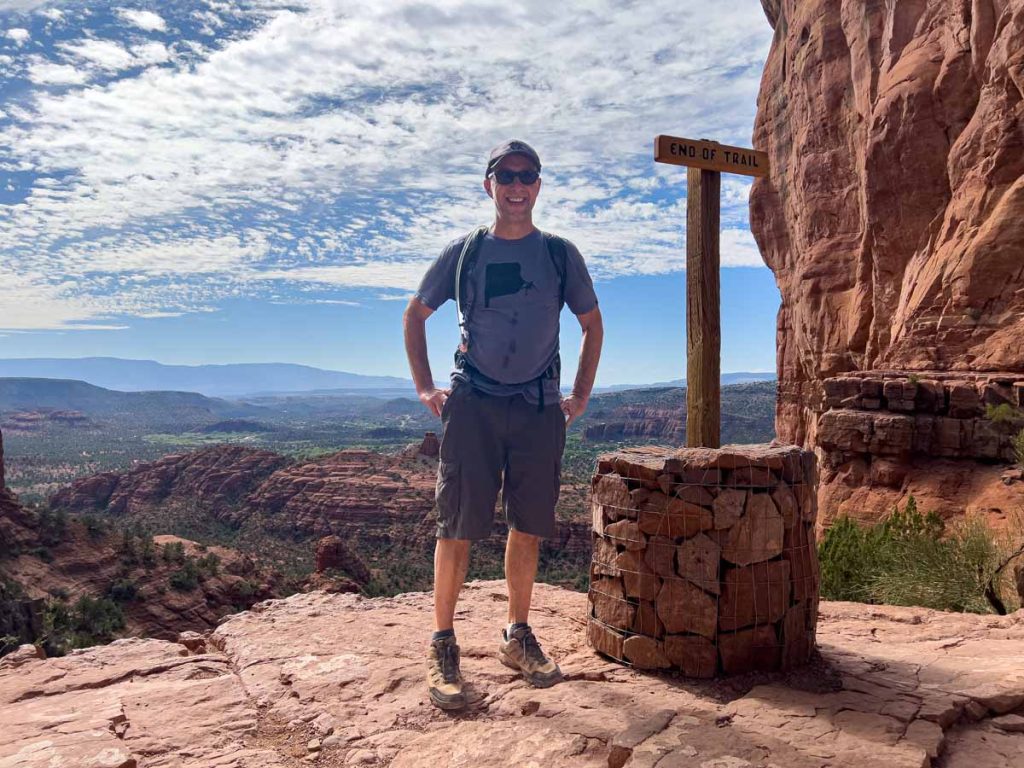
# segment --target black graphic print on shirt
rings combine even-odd
[[[521,265],[517,262],[510,263],[492,263],[487,265],[485,275],[485,307],[490,307],[490,299],[502,296],[515,294],[524,289],[528,290],[533,287],[533,282],[524,281],[521,274]]]

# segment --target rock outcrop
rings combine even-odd
[[[835,0],[762,0],[776,33],[763,75],[753,144],[770,154],[772,175],[755,181],[750,203],[752,231],[783,295],[778,320],[779,397],[776,422],[779,439],[811,447],[822,446],[822,414],[830,407],[827,381],[855,373],[870,381],[942,381],[983,396],[990,387],[1007,388],[1020,399],[1024,364],[1024,0],[915,0],[911,2],[850,4]],[[989,435],[951,434],[952,426],[935,424],[927,449],[912,444],[909,458],[869,449],[847,462],[823,461],[822,512],[833,515],[832,495],[851,502],[853,489],[887,476],[878,494],[860,493],[854,501],[865,516],[884,512],[910,491],[895,480],[901,472],[943,507],[958,507],[973,473],[1006,456]],[[902,407],[889,409],[869,397],[844,410],[875,410],[876,443],[890,438],[890,414],[907,415],[905,391],[891,401]],[[989,502],[1003,514],[1019,503],[1020,490],[996,499],[1002,489],[992,487]],[[947,472],[949,463],[960,464],[965,481],[951,484]]]
[[[164,457],[124,473],[104,473],[80,479],[52,495],[49,502],[53,508],[73,512],[98,511],[145,520],[152,526],[168,520],[170,513],[212,517],[233,527],[257,519],[260,530],[291,538],[341,537],[360,558],[368,562],[367,553],[398,545],[420,553],[431,548],[435,530],[434,513],[437,460],[429,454],[433,442],[428,434],[415,451],[389,455],[361,449],[347,449],[312,461],[294,462],[272,452],[227,445]],[[574,557],[590,557],[589,522],[582,520],[560,520],[556,537],[547,544],[552,550]],[[563,495],[585,495],[586,488],[563,487]],[[495,532],[504,533],[503,515],[496,514]]]
[[[127,473],[107,472],[81,479],[58,491],[49,500],[51,507],[72,512],[103,510],[116,515],[130,514],[134,509],[175,499],[199,502],[216,517],[232,523],[232,513],[253,489],[275,471],[288,463],[286,458],[273,452],[230,445],[221,445],[189,453],[167,455],[155,461],[142,464]]]
[[[120,585],[126,632],[171,640],[182,630],[209,630],[224,616],[285,592],[281,576],[258,566],[252,558],[225,547],[208,547],[172,536],[154,536],[150,557],[142,557],[142,539],[132,538],[132,552],[125,551],[123,535],[91,527],[74,518],[44,525],[36,512],[23,508],[4,486],[2,434],[0,437],[0,625],[0,637],[9,635],[27,640],[39,638],[43,602],[59,594],[72,603],[81,596],[106,597],[116,585]],[[216,572],[206,573],[191,589],[173,589],[169,579],[184,566],[184,562],[168,561],[160,555],[164,544],[180,544],[184,558],[216,557]],[[127,587],[133,594],[124,594]]]
[[[457,628],[471,701],[469,712],[451,716],[432,707],[426,697],[423,648],[433,612],[430,593],[367,600],[354,595],[308,593],[263,603],[222,623],[206,640],[190,636],[177,643],[132,639],[44,661],[29,647],[0,661],[0,764],[22,767],[72,765],[274,768],[309,763],[331,768],[365,765],[405,768],[507,764],[597,768],[699,766],[707,768],[856,766],[978,768],[1019,765],[1024,758],[1024,733],[1019,732],[1024,694],[1024,613],[1003,617],[946,614],[917,609],[822,602],[819,629],[822,657],[812,668],[785,675],[753,675],[722,681],[701,681],[639,672],[609,662],[585,646],[586,595],[539,584],[533,623],[547,650],[559,658],[567,681],[549,690],[532,689],[496,659],[497,631],[506,618],[505,587],[499,582],[472,582],[465,587]]]

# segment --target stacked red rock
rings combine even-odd
[[[332,570],[341,570],[353,578],[357,583],[364,585],[370,581],[371,575],[365,563],[357,556],[352,551],[339,536],[332,535],[323,537],[317,542],[315,550],[315,567],[317,574]]]
[[[813,649],[819,594],[819,579],[814,528],[817,514],[815,454],[792,447],[753,445],[714,449],[630,448],[600,457],[592,489],[594,544],[590,589],[589,644],[600,652],[638,668],[679,670],[688,676],[703,677],[759,670],[787,669],[807,662]]]
[[[762,0],[775,33],[761,85],[752,145],[770,154],[771,175],[754,181],[750,198],[750,227],[764,259],[775,275],[782,299],[777,322],[778,396],[776,426],[779,439],[816,449],[818,434],[835,426],[820,422],[829,379],[859,372],[900,371],[905,378],[935,379],[935,371],[959,375],[1001,373],[1024,380],[1024,150],[1024,0],[927,0],[849,3],[838,0]],[[1018,484],[1004,485],[990,466],[1000,445],[984,423],[981,435],[967,432],[968,423],[945,422],[912,466],[913,485],[903,484],[884,456],[866,450],[882,461],[878,471],[858,461],[836,472],[822,470],[820,508],[877,520],[913,493],[921,508],[949,515],[980,512],[994,523],[1015,511],[1024,497]],[[911,399],[896,392],[889,409],[906,414]],[[884,392],[861,398],[859,407],[876,410]],[[929,413],[921,391],[913,408]],[[863,491],[863,486],[880,481],[881,491]],[[973,396],[965,390],[967,411],[974,410]]]

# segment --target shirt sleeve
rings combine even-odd
[[[567,241],[565,300],[571,311],[576,315],[581,315],[591,311],[597,306],[598,300],[594,289],[592,280],[582,256],[575,245]]]
[[[421,281],[415,296],[421,303],[435,311],[449,299],[454,299],[455,277],[455,272],[462,245],[462,238],[448,244],[428,269]]]

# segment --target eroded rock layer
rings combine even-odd
[[[131,639],[44,661],[29,646],[0,661],[0,764],[28,768],[61,765],[275,768],[312,763],[326,768],[527,765],[579,768],[695,766],[730,768],[773,765],[799,768],[884,766],[890,768],[1014,766],[1024,762],[1024,733],[1019,732],[1024,694],[1024,614],[1000,617],[941,613],[919,609],[823,602],[818,626],[822,662],[799,672],[732,678],[729,682],[679,679],[633,670],[605,660],[586,646],[580,620],[586,609],[586,595],[538,584],[531,622],[546,650],[558,659],[567,679],[551,689],[534,689],[496,659],[497,631],[508,617],[504,582],[472,582],[463,589],[457,629],[471,705],[467,713],[453,716],[429,705],[423,671],[423,642],[432,621],[432,596],[425,592],[369,601],[354,595],[307,593],[264,603],[221,624],[204,643],[193,635],[176,643]]]
[[[816,447],[821,414],[826,410],[826,380],[854,372],[888,371],[934,379],[938,373],[989,374],[1024,380],[1024,0],[916,0],[892,3],[847,3],[840,0],[762,0],[776,33],[763,76],[753,143],[771,156],[772,176],[755,182],[750,203],[752,231],[783,295],[778,321],[779,396],[776,426],[780,439]],[[906,488],[859,499],[870,507],[891,508],[892,496],[907,496]],[[967,452],[947,459],[974,467],[1003,458]],[[934,472],[930,495],[953,506],[956,492],[945,492]],[[823,502],[834,481],[823,474]],[[996,505],[1012,509],[1012,498]],[[915,452],[918,463],[931,453]]]

